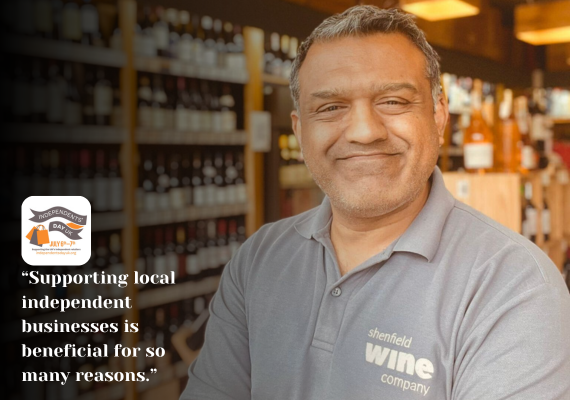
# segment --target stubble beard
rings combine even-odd
[[[332,205],[348,217],[355,218],[371,218],[384,216],[416,200],[424,188],[432,172],[432,168],[419,168],[411,174],[410,178],[407,182],[395,181],[385,187],[373,187],[356,184],[360,189],[357,193],[350,193],[348,189],[341,186],[332,176],[331,171],[324,168],[317,162],[313,163],[312,157],[309,153],[305,158],[305,163],[315,182],[329,198]]]

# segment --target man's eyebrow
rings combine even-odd
[[[418,89],[413,84],[406,82],[396,82],[392,83],[378,84],[371,86],[370,91],[373,95],[381,93],[392,92],[403,90],[408,90],[414,93],[419,93]],[[312,97],[323,99],[328,99],[338,97],[344,97],[348,92],[346,89],[335,88],[331,89],[327,89],[318,91],[312,93],[311,96]]]

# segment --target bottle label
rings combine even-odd
[[[526,226],[526,234],[524,234],[524,236],[530,239],[530,237],[536,235],[537,231],[537,210],[533,208],[527,208],[525,211],[526,218],[525,222]]]
[[[470,169],[491,168],[493,165],[493,144],[489,143],[470,143],[464,145],[464,163],[466,168]]]
[[[543,209],[542,212],[542,226],[543,234],[548,235],[551,233],[551,214],[549,209]]]
[[[64,105],[65,99],[64,90],[65,90],[63,81],[58,80],[48,83],[47,92],[47,100],[48,98],[46,117],[49,122],[63,122]]]
[[[97,10],[94,5],[83,5],[81,9],[81,27],[83,32],[92,34],[99,32],[99,20]]]
[[[14,82],[12,89],[13,90],[12,94],[13,98],[12,109],[12,113],[16,116],[22,117],[23,116],[28,116],[30,112],[30,104],[29,100],[31,92],[29,84],[26,82]]]
[[[157,210],[157,198],[158,194],[155,192],[148,192],[150,193],[146,193],[144,198],[145,208],[146,211],[152,212]]]
[[[169,274],[172,271],[174,271],[175,278],[177,277],[178,273],[178,258],[176,253],[174,252],[170,252],[166,255],[167,261],[167,270]]]
[[[31,93],[30,106],[32,113],[37,114],[45,114],[47,107],[47,89],[45,85],[31,85]]]
[[[222,114],[221,112],[211,112],[211,128],[212,132],[214,132],[218,133],[223,131],[223,127]]]
[[[237,193],[237,197],[238,203],[246,203],[247,201],[247,188],[246,184],[238,184],[237,186],[236,184]]]
[[[170,199],[168,193],[161,193],[156,195],[159,197],[157,198],[158,202],[158,208],[161,210],[168,210],[170,207]]]
[[[155,38],[156,48],[160,50],[167,50],[169,46],[169,34],[168,25],[160,23],[155,25],[153,28],[154,38]]]
[[[194,110],[190,110],[189,112],[188,110],[188,122],[189,130],[192,132],[200,132],[201,130],[201,116],[199,111]]]
[[[217,191],[218,189],[216,185],[212,184],[206,186],[205,201],[207,205],[212,205],[216,204],[217,196]]]
[[[194,199],[193,204],[197,206],[199,206],[204,205],[205,201],[205,187],[203,186],[198,186],[194,188],[193,193],[194,196],[193,201]]]
[[[166,124],[165,117],[164,109],[157,107],[153,107],[152,110],[152,127],[158,129],[164,129]]]
[[[91,202],[93,202],[94,190],[94,180],[92,179],[82,179],[80,182],[80,190],[81,196],[85,197],[87,199]]]
[[[73,178],[66,178],[65,181],[65,195],[68,196],[76,196],[80,194],[80,183],[79,179]]]
[[[201,111],[199,112],[200,118],[200,127],[201,131],[206,132],[211,132],[212,130],[212,121],[211,112],[207,111]]]
[[[51,33],[53,28],[52,7],[50,1],[46,0],[40,0],[34,2],[34,23],[36,31],[40,32]]]
[[[154,125],[152,124],[153,118],[153,112],[151,107],[145,106],[140,106],[138,109],[138,123],[140,127],[145,128],[150,128]]]
[[[165,274],[168,272],[167,267],[167,261],[165,256],[164,255],[160,255],[155,257],[154,262],[155,269],[154,272],[156,274]]]
[[[94,89],[94,110],[96,115],[110,116],[112,112],[113,100],[113,92],[111,87],[102,85],[96,85]]]
[[[114,211],[118,211],[123,209],[123,179],[119,177],[109,178],[109,192],[110,196],[109,203],[109,210]]]
[[[63,119],[63,123],[67,125],[80,125],[82,122],[82,108],[80,103],[71,101],[66,99],[65,106],[65,110]]]
[[[78,7],[72,7],[68,6],[63,8],[62,15],[62,35],[64,39],[77,41],[81,40],[82,35],[81,26],[81,18]]]
[[[94,179],[95,198],[94,196],[93,210],[98,211],[108,211],[108,196],[109,190],[108,179],[103,177],[98,177]]]
[[[198,249],[197,253],[198,259],[198,266],[200,270],[201,271],[207,269],[208,269],[209,265],[208,256],[209,256],[209,252],[207,248],[203,247]]]
[[[523,168],[528,169],[534,169],[535,167],[534,156],[534,150],[532,146],[526,145],[522,147],[521,152],[521,164]]]
[[[225,132],[231,132],[236,130],[236,113],[232,111],[222,111],[222,131]]]
[[[177,55],[178,59],[185,61],[190,61],[192,56],[192,42],[189,38],[185,38],[183,37],[179,42],[177,48]]]
[[[172,208],[177,209],[183,208],[185,203],[184,198],[184,190],[181,188],[172,188],[169,192],[171,209]]]
[[[175,128],[178,130],[183,131],[187,131],[189,127],[189,120],[188,111],[184,108],[177,108],[175,112]]]
[[[191,254],[186,256],[186,273],[189,275],[196,275],[200,273],[201,271],[199,267],[199,263],[198,256],[195,254]]]

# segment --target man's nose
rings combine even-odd
[[[345,130],[344,134],[347,141],[352,142],[367,143],[371,143],[378,140],[387,140],[387,130],[382,120],[382,118],[375,110],[373,104],[367,103],[359,103],[361,104],[356,104],[352,107],[348,125]]]

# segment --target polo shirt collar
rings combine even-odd
[[[440,168],[436,166],[431,176],[432,184],[429,196],[423,208],[408,228],[400,237],[395,244],[393,252],[409,252],[419,254],[431,261],[438,249],[441,236],[446,220],[455,203],[454,198],[445,186]],[[329,225],[332,215],[332,210],[329,197],[325,195],[320,205],[314,213],[308,213],[308,216],[295,224],[295,228],[299,234],[307,239],[311,239],[320,231]]]

